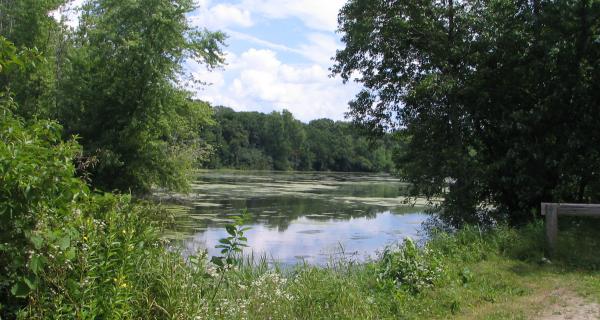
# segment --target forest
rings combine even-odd
[[[349,0],[340,5],[336,26],[341,41],[330,66],[330,77],[360,85],[360,90],[347,106],[348,122],[319,119],[302,124],[287,110],[272,113],[240,112],[199,101],[187,85],[185,64],[191,60],[211,72],[226,67],[226,47],[233,39],[224,32],[190,24],[190,16],[201,4],[193,0],[85,0],[74,10],[78,17],[74,27],[52,15],[72,1],[64,0],[0,0],[0,285],[0,319],[419,319],[442,318],[495,319],[534,319],[566,313],[563,304],[600,318],[600,243],[597,219],[560,219],[561,242],[554,252],[545,245],[540,202],[599,203],[600,195],[600,0],[500,0],[478,1]],[[401,236],[364,262],[342,255],[321,266],[304,263],[284,268],[268,258],[247,256],[250,234],[267,228],[247,224],[261,215],[278,218],[278,208],[269,208],[248,219],[249,211],[188,217],[194,221],[211,218],[225,223],[211,258],[205,250],[184,254],[177,241],[164,236],[185,210],[152,197],[156,192],[202,197],[197,180],[206,168],[313,171],[329,179],[326,171],[387,172],[372,181],[392,179],[408,193],[395,197],[400,188],[368,198],[385,216],[407,217],[392,211],[418,198],[430,218],[422,226],[423,242]],[[296,205],[301,197],[313,206],[337,198],[357,216],[365,215],[355,203],[361,192],[377,191],[359,175],[354,178],[310,186],[306,181],[285,180],[281,189],[260,176],[253,191],[264,194],[249,201],[232,193],[232,184],[220,183],[222,196],[242,205],[265,200],[264,190],[278,190],[277,197]],[[335,222],[342,205],[332,204],[316,221],[309,212],[297,220],[310,221],[311,227],[292,235],[338,237],[315,227]],[[364,224],[351,226],[356,233],[371,230],[373,219],[364,218]],[[203,204],[194,200],[189,206],[218,208],[222,202]],[[352,234],[356,241],[371,240]]]
[[[351,123],[326,119],[313,120],[306,124],[299,121],[287,110],[265,114],[257,112],[237,112],[225,107],[215,107],[214,112],[215,125],[206,128],[202,135],[213,148],[212,153],[205,165],[210,168],[223,168],[275,170],[322,171],[358,172],[391,172],[394,166],[393,161],[394,154],[399,154],[399,141],[391,133],[371,138]]]

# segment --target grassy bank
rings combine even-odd
[[[438,233],[424,248],[418,249],[408,240],[399,248],[386,252],[380,260],[365,264],[356,264],[342,261],[327,268],[302,266],[282,274],[262,268],[243,267],[238,270],[227,273],[227,286],[216,295],[216,304],[210,317],[259,319],[272,317],[278,319],[399,319],[459,318],[472,319],[529,319],[538,316],[564,296],[577,296],[594,301],[600,300],[600,275],[597,270],[599,260],[596,256],[597,243],[592,227],[573,226],[570,221],[561,236],[561,247],[554,261],[543,259],[543,229],[541,224],[534,224],[519,230],[502,228],[489,232],[481,232],[475,228],[466,228],[452,235]]]
[[[244,242],[242,225],[228,227],[231,237],[222,241],[225,251],[223,259],[211,259],[201,254],[185,259],[160,238],[164,225],[169,219],[165,211],[155,205],[136,201],[127,196],[96,192],[75,176],[74,160],[80,148],[75,142],[63,142],[60,138],[60,127],[51,121],[28,124],[11,116],[7,109],[0,119],[0,192],[0,288],[0,319],[342,319],[515,318],[532,318],[563,295],[596,301],[600,300],[600,284],[597,225],[594,221],[563,220],[557,257],[551,261],[543,259],[543,226],[539,222],[520,229],[499,227],[486,232],[471,226],[452,234],[442,233],[432,234],[429,242],[421,248],[409,240],[388,250],[377,261],[361,264],[339,260],[327,268],[303,266],[282,271],[268,267],[266,263],[248,264],[232,258]]]
[[[425,319],[433,318],[496,319],[534,319],[564,294],[580,296],[589,301],[600,301],[600,274],[593,228],[569,222],[561,234],[561,247],[555,260],[543,260],[543,227],[538,223],[519,229],[499,228],[487,233],[475,228],[466,228],[452,235],[439,232],[422,248],[409,241],[385,252],[379,260],[362,264],[339,260],[326,268],[306,266],[283,270],[268,267],[266,262],[251,264],[235,261],[225,262],[222,267],[201,254],[184,261],[178,252],[166,250],[158,237],[159,229],[146,214],[155,210],[131,204],[129,200],[105,196],[94,210],[106,214],[85,218],[85,213],[79,222],[81,231],[79,239],[72,239],[75,250],[74,258],[64,257],[67,253],[57,251],[54,258],[48,257],[45,271],[39,274],[41,284],[27,296],[27,303],[20,312],[21,318],[33,318],[174,319]]]

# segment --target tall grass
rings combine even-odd
[[[30,294],[27,307],[19,312],[21,318],[53,319],[63,318],[98,319],[367,319],[444,317],[456,314],[476,303],[494,302],[507,297],[527,294],[527,289],[507,271],[494,271],[494,267],[515,261],[543,266],[543,227],[537,223],[518,230],[501,227],[495,230],[484,232],[475,227],[468,227],[452,234],[437,233],[423,246],[419,247],[409,240],[386,250],[378,260],[361,264],[340,260],[330,267],[320,267],[303,264],[292,268],[280,268],[265,257],[244,256],[225,268],[211,263],[204,253],[184,260],[177,251],[165,249],[165,244],[159,240],[159,227],[153,222],[160,213],[151,207],[132,203],[130,199],[107,195],[94,200],[88,212],[82,211],[80,218],[73,221],[81,237],[74,239],[77,257],[68,264],[50,262],[42,276],[44,285]],[[588,268],[594,267],[584,261],[577,264],[572,256],[566,255],[574,231],[566,230],[561,238],[564,257],[552,263],[562,267],[573,265]]]
[[[242,225],[227,227],[229,237],[221,241],[224,257],[210,259],[203,253],[185,258],[160,239],[163,223],[169,220],[166,212],[155,205],[134,200],[128,196],[94,192],[75,176],[74,158],[78,151],[77,143],[60,141],[60,126],[50,122],[26,123],[12,116],[9,109],[0,108],[0,174],[0,282],[0,318],[5,319],[349,319],[445,318],[475,306],[527,294],[531,289],[522,282],[540,270],[557,270],[556,277],[564,275],[566,271],[581,272],[593,287],[600,291],[600,282],[596,272],[600,263],[597,223],[579,220],[562,220],[557,256],[552,262],[543,259],[543,224],[535,223],[517,230],[504,227],[483,231],[476,227],[468,227],[452,233],[434,232],[422,247],[408,240],[385,250],[379,260],[358,264],[350,259],[335,260],[324,268],[303,264],[291,269],[282,269],[262,257],[240,257],[239,252],[245,241]]]

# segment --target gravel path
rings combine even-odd
[[[565,319],[576,320],[585,320],[600,319],[600,304],[587,301],[582,297],[567,289],[557,289],[552,292],[549,297],[556,301],[544,311],[538,319],[543,320],[561,320]]]

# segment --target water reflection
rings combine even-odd
[[[232,221],[231,217],[247,209],[253,219],[249,223],[252,228],[247,234],[251,250],[257,255],[265,255],[284,264],[292,264],[303,260],[309,263],[324,264],[330,257],[343,251],[359,260],[363,260],[388,244],[398,241],[407,236],[416,237],[418,228],[427,216],[420,213],[424,208],[407,205],[405,195],[406,185],[389,176],[383,175],[337,173],[294,173],[201,171],[190,195],[179,197],[181,205],[171,208],[177,215],[176,227],[166,236],[178,240],[186,251],[193,252],[199,249],[208,249],[210,254],[214,253],[214,246],[219,239],[226,236],[223,226]]]
[[[388,211],[368,217],[351,217],[346,220],[329,219],[325,220],[317,220],[307,217],[301,217],[286,225],[285,229],[274,228],[258,223],[251,225],[252,229],[246,233],[250,248],[245,253],[253,252],[255,256],[264,256],[284,265],[292,265],[299,262],[305,262],[313,264],[324,264],[337,255],[343,254],[359,261],[375,256],[376,252],[384,247],[408,236],[414,238],[418,237],[417,231],[420,224],[425,220],[426,216],[422,214],[413,214],[399,215]],[[210,227],[205,230],[194,235],[192,239],[185,240],[185,251],[194,252],[199,249],[208,248],[209,255],[215,255],[219,253],[212,247],[219,239],[227,236],[225,231],[221,228]]]

